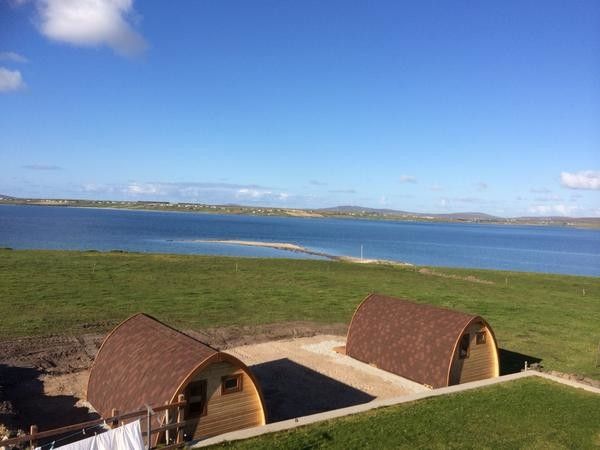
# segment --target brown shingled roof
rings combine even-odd
[[[145,314],[136,314],[118,325],[105,339],[94,361],[90,374],[87,392],[87,399],[104,418],[110,416],[112,408],[117,408],[122,412],[137,410],[146,404],[153,405],[163,404],[171,400],[182,384],[194,370],[210,359],[218,358],[219,352],[207,345],[187,335],[180,332]]]
[[[484,321],[481,317],[434,306],[419,304],[406,300],[371,293],[359,306],[353,316],[348,333],[346,347],[346,354],[354,358],[421,383],[429,385],[435,388],[448,385],[449,369],[456,345],[465,328],[472,322],[478,320]]]

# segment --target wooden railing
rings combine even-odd
[[[85,430],[106,426],[112,429],[124,424],[126,420],[139,418],[147,420],[142,435],[146,437],[146,449],[157,448],[152,446],[152,435],[165,432],[165,445],[161,446],[161,450],[166,450],[178,448],[184,446],[184,427],[195,420],[185,420],[185,407],[187,403],[182,393],[180,394],[177,402],[156,406],[150,406],[131,412],[121,413],[117,410],[113,409],[110,417],[98,419],[44,431],[39,431],[37,425],[31,425],[29,434],[23,435],[5,440],[0,440],[0,449],[4,447],[8,449],[15,447],[21,448],[24,444],[31,449],[37,448],[39,440],[47,440],[51,443],[50,438],[64,435],[68,433],[81,432],[84,436]],[[151,417],[164,411],[163,425],[153,429]],[[70,437],[75,441],[75,434],[55,440],[64,440]],[[174,436],[170,434],[174,429]]]

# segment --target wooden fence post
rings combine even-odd
[[[113,429],[119,426],[119,421],[118,419],[114,419],[119,414],[119,410],[114,408],[112,408],[111,415],[114,418],[109,425],[110,428]]]
[[[185,407],[180,405],[177,409],[177,423],[180,424],[185,421]],[[184,434],[184,430],[182,426],[177,426],[177,432],[176,443],[178,444],[183,443]],[[179,394],[178,398],[178,402],[182,402],[186,399],[183,394]]]
[[[165,412],[165,425],[169,425],[170,423],[170,409],[166,409]],[[166,445],[170,445],[170,429],[166,429],[165,432],[165,441]],[[165,401],[165,405],[169,404],[169,400]]]
[[[29,440],[31,450],[33,450],[36,446],[37,448],[37,441],[35,438],[36,433],[37,435],[38,429],[37,425],[31,425],[30,428],[30,442]]]

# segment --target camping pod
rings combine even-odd
[[[176,402],[179,394],[183,394],[187,403],[185,410],[185,419],[189,421],[185,429],[186,440],[200,439],[240,429],[266,424],[266,416],[263,398],[258,383],[246,365],[233,356],[219,351],[145,314],[136,314],[120,324],[106,337],[97,354],[90,372],[86,398],[102,417],[110,417],[114,407],[121,413],[143,409],[145,405],[156,406]],[[163,425],[164,414],[156,414],[153,423],[153,428]],[[156,441],[164,440],[163,434]]]
[[[482,317],[433,306],[371,293],[356,309],[348,330],[346,346],[346,354],[356,359],[428,386],[436,388],[499,376],[499,364],[497,344],[492,328]]]

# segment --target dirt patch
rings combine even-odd
[[[591,386],[591,387],[600,388],[600,380],[597,380],[585,377],[581,375],[564,373],[552,370],[547,371],[543,370],[539,370],[540,372],[544,372],[554,376],[574,381]],[[532,369],[535,370],[537,369]]]
[[[13,435],[18,429],[27,430],[31,424],[36,424],[42,430],[90,420],[98,417],[88,409],[88,404],[84,401],[90,367],[105,335],[97,334],[87,334],[79,336],[64,336],[30,337],[0,341],[0,429],[3,424]],[[254,326],[235,326],[207,329],[203,331],[185,331],[190,335],[218,349],[226,349],[238,346],[327,333],[332,334],[345,334],[347,326],[343,324],[328,325],[309,322],[289,322]]]
[[[220,350],[225,350],[234,347],[245,345],[255,344],[292,338],[309,337],[317,335],[345,335],[347,331],[347,324],[338,323],[334,324],[323,324],[306,321],[289,322],[248,326],[234,326],[214,328],[210,328],[200,331],[186,330],[187,334]]]
[[[0,341],[0,363],[8,366],[36,368],[43,373],[57,374],[72,373],[89,368],[104,336],[96,334],[88,334],[77,337],[70,336],[31,337]]]
[[[466,281],[475,283],[486,284],[492,285],[496,283],[492,282],[494,281],[484,280],[476,277],[472,275],[466,276],[461,276],[453,274],[440,273],[428,268],[421,268],[417,271],[421,274],[432,276]]]
[[[83,402],[89,368],[102,339],[101,335],[86,335],[81,337],[67,336],[57,336],[13,339],[0,342],[0,425],[7,427],[9,435],[21,430],[28,430],[30,425],[35,424],[42,430],[64,426],[69,424],[91,420],[98,417]]]
[[[73,396],[79,399],[84,399],[86,395],[87,384],[89,376],[89,370],[84,370],[76,372],[59,375],[41,375],[40,378],[43,384],[44,390],[44,395],[52,396],[65,395]],[[87,404],[83,400],[81,406],[86,406]]]

